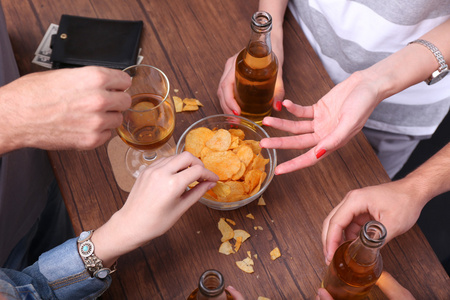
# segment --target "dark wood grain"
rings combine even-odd
[[[196,286],[199,275],[208,268],[218,269],[224,274],[225,280],[243,293],[247,299],[256,299],[258,295],[276,299],[310,299],[314,297],[326,267],[322,251],[321,238],[322,222],[333,207],[352,189],[386,182],[390,180],[363,135],[359,134],[350,143],[315,166],[285,175],[276,176],[264,195],[268,206],[262,207],[252,203],[238,210],[226,212],[212,210],[199,203],[193,206],[171,230],[147,245],[121,258],[111,287],[102,298],[107,299],[184,299]],[[205,116],[221,112],[216,93],[226,59],[244,47],[249,37],[249,20],[258,5],[257,1],[219,0],[157,0],[100,0],[48,1],[32,0],[24,1],[2,0],[9,31],[21,74],[44,70],[31,63],[34,53],[49,24],[58,23],[62,13],[92,17],[145,21],[141,43],[144,62],[161,68],[168,75],[172,88],[180,91],[174,95],[199,98],[206,105],[198,112],[177,114],[176,141],[191,123]],[[120,190],[114,178],[104,145],[93,151],[53,151],[49,153],[76,232],[98,227],[123,205],[128,194]],[[450,280],[418,227],[416,227],[389,243],[382,251],[386,269],[419,299],[450,299]],[[292,16],[288,13],[285,20],[285,57],[284,78],[287,98],[304,105],[312,105],[331,88],[333,84]],[[221,235],[216,226],[220,216],[236,220],[236,227],[248,231],[252,236],[237,254],[226,256],[218,253]],[[244,259],[247,250],[257,255],[254,274],[243,273],[235,265],[235,261]],[[278,152],[278,161],[282,162],[299,155],[302,151],[284,150]],[[270,260],[269,253],[276,245],[281,249],[282,257],[274,261]],[[386,299],[382,292],[375,288],[369,299]],[[286,118],[290,117],[286,111],[274,112],[275,116]],[[269,135],[280,136],[281,132],[268,128]],[[255,220],[246,218],[247,213],[253,213]],[[262,226],[262,231],[255,231],[254,226]]]

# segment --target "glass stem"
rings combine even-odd
[[[144,152],[143,155],[144,160],[148,162],[153,161],[157,158],[157,152],[155,151],[151,152]]]

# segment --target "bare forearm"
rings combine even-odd
[[[379,87],[379,102],[411,86],[421,82],[428,78],[432,73],[438,69],[439,65],[432,52],[422,45],[413,43],[404,47],[404,48],[362,72],[369,75]],[[450,20],[448,20],[421,37],[421,38],[430,42],[436,46],[441,52],[448,63],[450,60],[450,39],[448,33],[450,30]]]
[[[430,200],[434,197],[445,192],[450,191],[450,143],[449,143],[432,157],[418,168],[407,176],[403,180],[409,183],[412,188],[418,196],[426,201]]]

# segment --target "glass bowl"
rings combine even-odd
[[[231,115],[220,114],[206,117],[194,123],[186,129],[177,144],[176,153],[178,154],[184,151],[186,135],[195,128],[204,127],[211,129],[240,129],[244,131],[246,140],[254,140],[259,141],[263,138],[267,138],[270,136],[263,128],[252,121],[243,117]],[[265,167],[266,177],[260,188],[259,192],[248,198],[233,202],[221,202],[208,199],[202,197],[199,201],[209,207],[218,210],[233,210],[245,206],[261,196],[267,188],[274,176],[274,172],[277,162],[276,153],[276,149],[261,149],[261,152],[265,159],[269,158],[269,162]]]

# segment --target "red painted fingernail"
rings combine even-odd
[[[282,102],[280,101],[279,100],[276,104],[276,109],[277,111],[281,111],[282,107]]]
[[[318,159],[323,156],[326,152],[326,150],[324,149],[319,150],[316,154],[316,158]]]
[[[237,111],[234,110],[232,111],[234,115],[238,116],[239,115]]]

